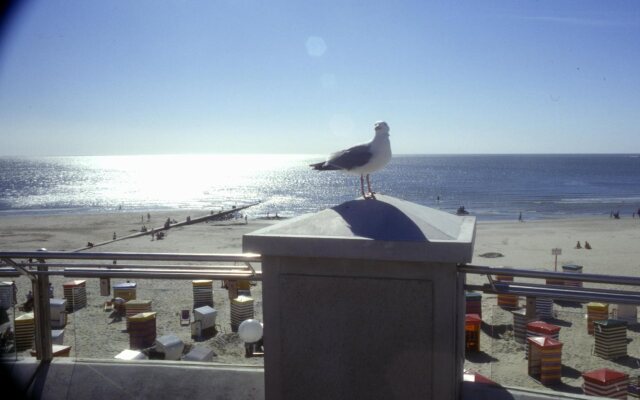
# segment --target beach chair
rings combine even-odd
[[[186,309],[182,309],[180,315],[180,326],[189,326],[190,324],[190,310]]]

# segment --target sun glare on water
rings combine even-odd
[[[95,195],[116,204],[123,199],[128,199],[133,203],[148,204],[159,203],[185,207],[207,206],[213,204],[223,204],[238,198],[261,200],[259,188],[270,184],[274,176],[292,168],[298,168],[303,162],[303,156],[287,155],[155,155],[153,156],[111,156],[75,158],[79,162],[90,168],[100,175],[93,190]]]

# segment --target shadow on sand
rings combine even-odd
[[[465,354],[465,358],[469,361],[475,363],[487,363],[496,362],[500,360],[483,351],[478,351],[480,352],[470,352]]]
[[[492,325],[487,324],[483,321],[481,326],[481,330],[487,335],[494,339],[502,339],[506,332],[512,330],[511,326],[510,324]]]

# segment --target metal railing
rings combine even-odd
[[[16,277],[24,274],[31,280],[34,297],[35,346],[37,358],[46,362],[53,359],[51,331],[49,297],[48,293],[49,277],[53,275],[76,278],[112,278],[175,279],[250,280],[261,280],[261,271],[256,271],[250,263],[260,263],[262,257],[257,254],[212,254],[190,253],[146,253],[112,252],[107,253],[35,251],[36,252],[0,252],[0,277]],[[141,261],[145,263],[118,264],[118,261]],[[50,263],[51,259],[57,262]]]
[[[251,264],[262,261],[260,255],[254,254],[213,254],[191,253],[136,253],[124,252],[92,253],[39,251],[35,252],[0,252],[0,259],[4,264],[0,269],[0,276],[17,276],[21,274],[31,277],[57,275],[76,278],[129,277],[151,279],[242,279],[261,280],[261,273],[253,268]],[[119,261],[145,261],[150,263],[144,264],[118,264]],[[211,263],[232,263],[236,265],[220,265]],[[50,263],[49,260],[63,260],[63,262]],[[76,262],[89,260],[97,262]],[[245,267],[237,266],[242,263]],[[168,262],[172,264],[163,264]]]
[[[48,286],[48,278],[53,275],[76,278],[111,278],[174,279],[198,279],[231,280],[237,279],[262,280],[262,273],[254,269],[251,263],[261,263],[261,255],[255,254],[152,253],[110,252],[61,252],[47,251],[15,252],[0,252],[0,277],[27,276],[32,282],[34,297],[34,314],[36,329],[36,352],[41,360],[48,361],[52,359],[51,342],[50,330]],[[574,301],[600,301],[621,304],[640,304],[640,294],[636,291],[628,291],[570,286],[495,281],[492,276],[499,275],[527,278],[548,279],[559,281],[577,281],[606,284],[640,286],[640,277],[541,271],[529,269],[505,268],[466,264],[459,264],[458,269],[460,273],[486,275],[489,283],[482,285],[465,284],[466,289],[498,294],[509,294]]]
[[[527,278],[547,279],[557,281],[587,282],[594,283],[631,286],[640,286],[640,277],[574,273],[542,271],[527,269],[494,267],[466,264],[461,264],[457,267],[460,272],[487,276],[489,283],[482,285],[465,285],[465,289],[497,294],[508,294],[533,297],[541,297],[562,300],[582,302],[589,301],[599,301],[620,304],[640,304],[640,294],[636,291],[629,291],[548,284],[519,283],[504,281],[496,281],[491,277],[497,275]]]

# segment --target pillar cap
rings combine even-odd
[[[385,195],[376,195],[376,200],[353,200],[313,214],[307,214],[269,226],[243,236],[243,252],[253,252],[269,256],[340,258],[431,262],[460,263],[471,262],[475,235],[475,217],[459,216]]]

